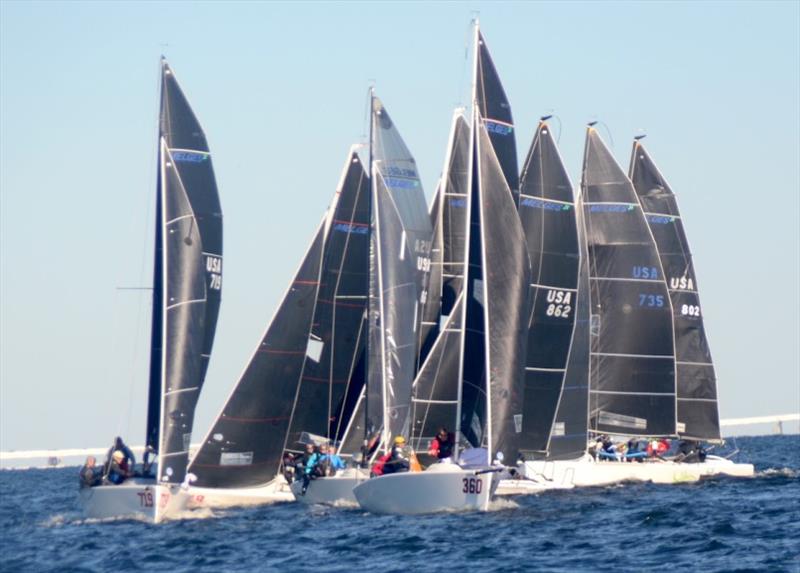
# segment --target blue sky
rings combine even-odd
[[[225,219],[225,268],[222,311],[211,365],[198,409],[195,440],[201,439],[256,345],[333,193],[350,144],[364,138],[366,90],[371,79],[416,158],[430,197],[441,169],[452,108],[465,101],[470,79],[465,57],[470,17],[476,11],[512,105],[521,160],[540,115],[554,113],[562,153],[577,184],[586,122],[597,119],[618,160],[627,168],[632,136],[646,131],[648,148],[677,193],[693,251],[711,347],[717,365],[723,418],[800,411],[800,200],[800,6],[797,2],[265,3],[0,2],[0,450],[98,446],[120,431],[133,443],[143,442],[149,303],[146,291],[119,291],[116,287],[150,284],[155,171],[159,54],[166,54],[206,130],[214,158]]]

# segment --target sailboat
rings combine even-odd
[[[645,148],[640,136],[634,139],[629,170],[629,175],[657,246],[672,305],[676,364],[676,431],[679,438],[687,440],[721,443],[716,377],[707,339],[691,253],[675,195]],[[754,475],[754,465],[734,462],[716,455],[707,455],[702,463],[686,464],[703,476],[719,474],[745,477]]]
[[[675,249],[664,249],[686,239],[682,232],[662,233],[660,242],[656,237],[650,217],[672,217],[677,210],[665,211],[664,204],[648,204],[640,200],[643,187],[663,200],[665,186],[658,188],[640,183],[639,191],[618,165],[595,129],[591,125],[587,131],[581,198],[584,231],[588,248],[589,302],[588,389],[588,409],[577,391],[567,404],[560,403],[555,424],[565,423],[560,432],[552,432],[551,441],[556,450],[543,460],[525,462],[525,472],[544,474],[559,483],[568,482],[578,486],[602,485],[629,480],[676,483],[697,481],[704,473],[703,464],[678,463],[666,460],[638,463],[616,460],[598,461],[587,453],[587,441],[602,434],[634,438],[677,438],[689,436],[679,418],[677,350],[689,342],[680,336],[673,322],[681,316],[668,286],[664,263],[675,264]],[[649,175],[637,174],[634,168],[630,173],[639,180],[653,181],[653,171]],[[683,259],[684,273],[691,261]],[[685,241],[680,253],[689,253]],[[575,365],[580,369],[584,360],[579,358]],[[569,439],[558,441],[556,434]],[[729,465],[720,460],[717,467]],[[582,344],[578,348],[582,353],[586,347]]]
[[[154,522],[178,514],[186,505],[188,499],[182,486],[186,474],[195,408],[206,373],[214,338],[221,297],[222,275],[222,214],[209,149],[205,135],[170,67],[162,57],[155,237],[151,347],[146,436],[147,447],[158,457],[147,474],[129,478],[120,485],[102,485],[81,490],[81,501],[86,514],[92,518],[139,517]]]
[[[351,390],[345,396],[357,397],[354,406],[339,417],[344,434],[331,429],[327,440],[342,439],[336,448],[337,454],[360,461],[360,465],[312,481],[304,494],[300,482],[291,485],[295,497],[302,502],[340,505],[355,503],[354,487],[369,477],[367,469],[370,456],[387,449],[393,436],[408,434],[411,390],[420,343],[420,330],[430,267],[431,223],[415,162],[381,100],[370,90],[370,188],[365,236],[369,237],[369,255],[361,260],[370,263],[360,286],[366,290],[366,323],[362,329],[352,329],[364,334],[366,346],[361,365],[353,374],[367,377],[357,381],[349,377]],[[297,430],[307,430],[315,422],[306,415]]]
[[[499,83],[485,43],[476,23],[475,30],[475,80],[473,86],[473,107],[469,137],[467,180],[465,203],[467,224],[463,264],[465,287],[459,296],[417,378],[415,397],[430,412],[438,405],[442,420],[450,419],[449,426],[456,428],[472,447],[461,453],[460,461],[463,465],[438,463],[421,472],[394,473],[367,480],[355,488],[354,493],[361,507],[374,513],[415,514],[459,510],[486,510],[496,482],[495,475],[502,466],[492,466],[492,460],[515,459],[517,454],[516,439],[521,430],[522,379],[529,308],[528,289],[530,264],[524,234],[516,209],[516,195],[504,172],[509,163],[501,161],[510,147],[507,138],[513,131],[508,105],[495,106],[484,98],[487,93],[496,94]],[[490,133],[498,135],[499,144],[495,147]],[[511,175],[516,179],[516,159]]]
[[[367,240],[369,179],[354,147],[348,152],[334,199],[318,227],[294,277],[248,364],[202,443],[189,468],[196,478],[190,489],[192,506],[213,507],[293,501],[295,497],[281,471],[285,451],[299,451],[303,434],[335,438],[342,427],[347,395],[361,391],[356,370],[359,357],[363,355],[364,337],[360,334],[366,301]]]
[[[568,365],[580,316],[578,310],[578,291],[581,260],[581,234],[573,189],[546,117],[542,117],[536,131],[521,173],[519,215],[526,235],[531,262],[531,280],[532,312],[528,329],[523,415],[520,449],[523,459],[536,459],[546,457],[551,434],[564,436],[564,423],[554,423],[556,412],[563,395]],[[498,495],[536,492],[557,487],[570,487],[571,484],[558,484],[532,473],[526,479],[504,480],[498,488]]]

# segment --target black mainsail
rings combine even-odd
[[[150,394],[148,398],[148,418],[147,441],[159,454],[158,482],[179,483],[183,481],[187,466],[195,408],[206,373],[214,338],[221,298],[222,268],[222,214],[209,150],[204,132],[168,64],[162,58],[157,216],[154,275],[154,306],[152,332]]]
[[[672,301],[676,362],[677,392],[677,432],[682,437],[704,440],[720,440],[720,432],[716,378],[704,325],[690,249],[675,196],[639,139],[633,145],[629,173],[657,247]]]
[[[373,95],[371,124],[372,174],[372,221],[369,293],[368,385],[366,410],[367,428],[373,436],[379,433],[385,448],[392,437],[409,434],[411,390],[416,369],[423,304],[427,296],[432,231],[430,218],[415,162],[381,101]]]
[[[543,455],[546,451],[563,385],[577,317],[578,280],[580,257],[575,200],[572,186],[548,124],[542,121],[538,127],[522,171],[519,208],[519,214],[526,237],[531,261],[531,280],[532,314],[529,320],[521,448],[526,455]]]
[[[496,153],[492,137],[498,122],[499,109],[505,110],[510,121],[510,111],[507,102],[494,104],[489,96],[498,97],[498,91],[486,88],[490,85],[500,85],[489,56],[477,24],[475,30],[475,75],[468,194],[468,233],[466,241],[466,281],[461,358],[462,363],[460,413],[460,432],[474,446],[487,448],[490,459],[499,451],[515,460],[522,426],[523,385],[529,300],[530,264],[524,232],[518,215],[512,185],[517,178],[515,157],[512,173],[507,174],[509,163],[500,159],[508,149],[507,142],[499,146],[501,154]],[[504,138],[512,135],[513,129],[500,136]],[[494,79],[492,84],[484,76]]]
[[[519,201],[519,176],[513,118],[509,102],[483,36],[478,28],[476,43],[476,51],[474,101],[477,106],[484,126],[488,134],[505,178],[514,200],[515,206]]]
[[[244,371],[190,465],[189,470],[198,477],[194,485],[202,487],[249,487],[269,483],[277,474],[282,460],[283,448],[299,378],[306,352],[315,299],[317,294],[325,231],[325,219],[320,224],[290,285]]]
[[[672,436],[676,434],[675,387],[675,363],[671,302],[656,246],[633,186],[593,128],[589,127],[587,132],[581,190],[587,235],[591,300],[591,331],[589,431],[623,435]]]

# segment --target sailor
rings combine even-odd
[[[134,467],[136,462],[135,457],[131,449],[125,444],[119,435],[115,439],[114,444],[108,451],[106,464],[110,463],[112,455],[116,451],[121,451],[125,457],[129,468],[132,470]]]
[[[319,463],[322,457],[316,446],[313,444],[307,444],[303,463],[302,478],[303,483],[301,495],[305,495],[311,480],[322,475],[322,468]]]
[[[108,481],[116,485],[120,485],[129,477],[133,476],[133,473],[128,465],[126,455],[120,450],[115,450],[112,455],[111,461],[107,475]]]
[[[335,475],[336,471],[345,469],[346,465],[340,456],[336,452],[335,444],[328,444],[324,451],[320,462],[324,470],[324,475],[328,476]]]
[[[151,471],[157,455],[154,448],[149,444],[145,449],[143,456],[143,460],[141,474],[144,477],[153,477]]]
[[[430,443],[428,454],[435,457],[441,461],[449,461],[453,453],[455,440],[453,436],[445,427],[441,427],[438,431],[436,436]]]
[[[410,468],[410,462],[411,452],[406,446],[406,442],[404,436],[397,436],[394,440],[394,444],[391,450],[389,459],[383,464],[383,475],[394,473],[408,472]]]
[[[102,480],[101,468],[97,467],[96,462],[96,458],[93,456],[88,456],[83,467],[80,469],[79,478],[81,489],[89,487],[93,487],[100,484]]]
[[[691,440],[681,440],[678,447],[678,453],[674,459],[675,462],[692,463],[700,463],[704,462],[707,454],[705,449],[698,442]]]

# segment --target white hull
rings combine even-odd
[[[310,481],[308,489],[303,496],[302,491],[302,480],[296,480],[291,485],[292,498],[304,504],[345,505],[358,506],[353,490],[355,487],[369,478],[368,470],[352,468],[340,472],[334,476],[314,479]]]
[[[354,490],[354,494],[361,508],[373,513],[411,515],[453,511],[486,510],[491,496],[492,484],[495,474],[491,473],[476,475],[474,470],[465,470],[454,464],[434,464],[424,472],[409,472],[386,475],[370,479],[357,486]]]
[[[210,509],[219,509],[240,506],[250,506],[295,501],[286,481],[280,477],[263,486],[244,488],[209,488],[189,486],[188,491],[188,508],[193,509],[205,508]]]
[[[662,484],[691,483],[708,476],[721,475],[744,477],[755,475],[752,464],[737,464],[725,459],[710,455],[704,463],[677,463],[669,461],[624,462],[610,461],[596,461],[588,455],[576,460],[554,461],[527,461],[524,466],[524,474],[530,477],[543,476],[556,484],[580,487],[603,486],[628,481],[638,481]]]
[[[140,519],[156,523],[166,519],[178,517],[187,507],[188,498],[185,491],[176,485],[157,485],[153,479],[132,478],[119,485],[105,485],[81,489],[79,496],[86,517],[98,519],[125,518]]]
[[[560,483],[544,479],[540,476],[523,479],[502,479],[499,484],[495,492],[496,496],[524,495],[531,494],[536,494],[548,491],[555,490],[571,489],[575,487],[573,483]]]

